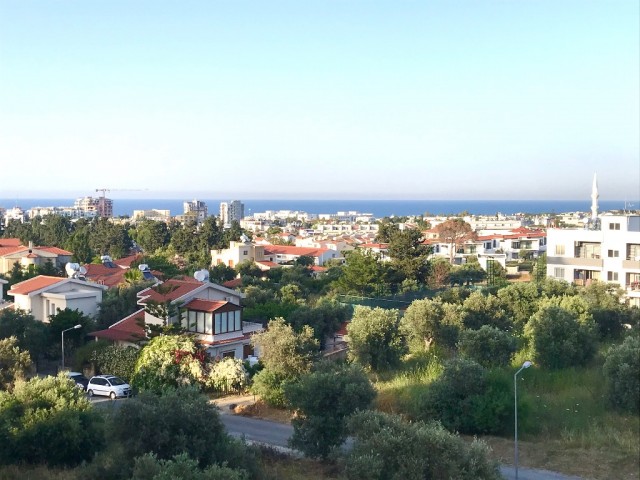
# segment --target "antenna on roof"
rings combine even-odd
[[[209,280],[209,271],[205,269],[197,270],[194,274],[194,278],[197,280],[201,282],[205,282]]]

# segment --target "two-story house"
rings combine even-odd
[[[179,324],[187,331],[195,334],[200,344],[206,347],[207,352],[214,357],[231,357],[243,359],[252,353],[250,338],[253,333],[263,330],[262,324],[242,321],[241,293],[207,281],[202,282],[188,277],[177,279],[171,279],[148,288],[138,293],[138,303],[142,308],[131,315],[116,323],[107,329],[90,333],[93,337],[110,340],[121,345],[137,345],[148,338],[148,325],[166,325]]]

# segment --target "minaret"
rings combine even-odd
[[[591,197],[592,201],[591,210],[591,220],[595,222],[597,220],[598,212],[598,198],[599,198],[597,182],[596,174],[594,173],[593,183]]]

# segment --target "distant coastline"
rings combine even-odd
[[[313,214],[334,213],[341,211],[355,211],[371,214],[378,219],[387,216],[404,216],[430,214],[455,214],[465,211],[475,215],[494,215],[498,213],[509,215],[518,213],[535,214],[544,214],[572,212],[589,212],[591,204],[591,199],[577,200],[351,200],[321,200],[283,199],[245,200],[241,199],[245,206],[245,216],[268,210],[283,210],[302,211]],[[131,216],[134,210],[147,210],[152,209],[169,210],[172,216],[183,214],[183,202],[194,199],[113,199],[114,216]],[[0,207],[9,209],[16,206],[26,210],[36,207],[61,206],[73,205],[75,198],[44,199],[34,198],[16,199],[0,199]],[[600,212],[625,209],[625,200],[607,200],[598,202]],[[220,202],[231,199],[212,199],[198,198],[206,203],[210,214],[218,214]],[[627,203],[626,208],[638,208],[638,203]]]

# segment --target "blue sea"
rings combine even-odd
[[[387,216],[402,216],[432,214],[456,214],[464,211],[477,215],[485,215],[525,213],[532,214],[545,213],[586,212],[590,211],[591,199],[579,200],[352,200],[267,199],[269,200],[242,200],[245,206],[245,216],[269,210],[283,210],[302,211],[312,214],[328,214],[340,211],[354,211],[371,214],[378,219]],[[169,210],[172,216],[183,214],[183,202],[190,200],[166,199],[113,199],[114,216],[131,216],[134,210],[156,209]],[[75,199],[35,199],[0,199],[0,207],[9,208],[17,206],[25,210],[35,207],[60,206],[72,206]],[[599,211],[622,210],[625,206],[625,201],[599,201]],[[197,199],[206,202],[210,214],[218,214],[220,202],[230,199]],[[638,208],[638,202],[632,208]]]

